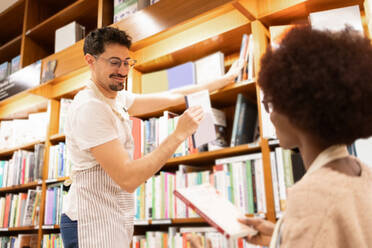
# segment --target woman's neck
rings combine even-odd
[[[308,170],[311,165],[318,155],[323,151],[331,145],[319,141],[314,139],[315,138],[304,137],[301,141],[299,147],[298,147],[300,151],[304,164],[306,170]]]

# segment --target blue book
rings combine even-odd
[[[176,66],[167,70],[168,82],[168,90],[196,84],[196,77],[195,66],[193,62],[187,62],[187,63]]]
[[[11,73],[13,73],[19,70],[20,68],[20,55],[19,55],[15,57],[11,60]]]

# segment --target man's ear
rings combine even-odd
[[[84,56],[86,63],[90,66],[92,66],[95,62],[95,57],[92,55],[88,53]]]

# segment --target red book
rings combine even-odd
[[[135,144],[133,159],[135,160],[141,157],[141,124],[142,120],[138,118],[134,117],[130,117],[130,118],[132,122],[132,133],[134,140],[134,146]]]

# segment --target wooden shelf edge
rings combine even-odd
[[[25,149],[23,150],[28,150],[33,148],[35,144],[43,143],[46,141],[44,140],[36,140],[38,141],[31,142],[17,147],[3,150],[0,150],[0,157],[12,155],[15,151]]]
[[[8,49],[8,47],[9,47],[18,42],[21,42],[22,37],[22,33],[21,35],[19,35],[6,43],[0,47],[0,51]],[[20,51],[19,52],[20,54]]]
[[[212,160],[218,158],[238,155],[244,153],[250,153],[259,151],[262,148],[258,145],[244,144],[245,145],[241,145],[234,147],[230,147],[213,151],[204,152],[191,154],[184,156],[169,159],[165,165],[166,166],[174,166],[179,164],[188,163],[194,163],[199,161]]]
[[[51,135],[49,139],[49,140],[53,142],[58,141],[64,140],[65,138],[65,134],[53,134],[55,135]]]
[[[14,10],[21,6],[23,4],[24,4],[25,1],[23,0],[19,0],[15,2],[13,3],[15,4],[13,4],[6,9],[1,13],[0,14],[0,19],[9,14]]]
[[[39,229],[34,226],[26,226],[24,227],[14,227],[0,228],[0,232],[9,232],[26,231],[35,231]]]
[[[47,184],[57,183],[66,181],[67,180],[71,178],[69,177],[58,177],[60,178],[50,179],[46,179],[45,182]]]
[[[41,185],[42,184],[41,180],[39,181],[37,181],[29,183],[18,185],[9,186],[0,188],[0,193],[5,193],[9,191],[10,192],[25,189],[30,189]]]

